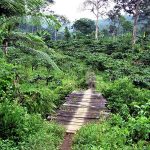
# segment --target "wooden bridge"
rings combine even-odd
[[[96,92],[91,88],[88,89],[88,90],[80,92],[74,92],[72,93],[66,97],[66,101],[60,108],[56,113],[56,114],[54,117],[57,122],[61,124],[66,128],[66,132],[69,133],[74,133],[78,130],[85,124],[89,122],[95,122],[101,118],[102,117],[107,117],[109,114],[109,112],[105,105],[107,104],[107,102],[105,98],[100,94]]]

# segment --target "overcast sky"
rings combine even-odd
[[[55,11],[55,13],[60,14],[66,16],[69,20],[74,21],[75,19],[84,18],[82,17],[89,18],[94,19],[94,18],[93,14],[87,11],[81,11],[81,7],[80,7],[82,3],[85,0],[55,0],[55,3],[53,7],[52,5],[51,9]]]

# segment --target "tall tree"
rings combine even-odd
[[[132,32],[133,24],[132,22],[128,20],[123,16],[121,15],[119,18],[119,23],[122,29],[122,32],[125,33]]]
[[[61,24],[63,26],[67,26],[70,22],[66,17],[62,15],[54,14],[54,15],[58,20]],[[57,39],[58,29],[60,28],[54,28],[54,36],[55,42]]]
[[[145,32],[149,33],[150,35],[150,4],[149,0],[145,0],[142,6],[141,11],[139,18],[139,22],[142,23],[144,31]]]
[[[137,27],[138,21],[141,11],[142,6],[145,2],[145,0],[115,0],[116,3],[117,1],[117,5],[120,5],[123,10],[131,15],[133,15],[134,21],[133,27],[132,40],[133,46],[136,42],[137,34]]]
[[[108,0],[85,0],[83,4],[84,8],[84,10],[88,10],[94,14],[96,18],[96,26],[95,35],[95,39],[98,40],[99,26],[99,18],[105,15],[106,14],[106,10],[108,5]]]
[[[109,30],[112,35],[116,35],[119,30],[119,27],[116,26],[119,25],[119,17],[121,16],[120,9],[116,9],[114,6],[114,9],[109,11],[107,15],[108,15],[108,17],[111,22],[109,28]]]
[[[85,18],[81,18],[81,19],[75,21],[73,25],[73,26],[75,30],[80,32],[86,35],[87,34],[88,34],[92,33],[95,29],[95,22],[93,20]]]
[[[68,41],[69,40],[71,36],[69,31],[68,28],[69,27],[65,27],[64,37],[66,41],[67,40]]]

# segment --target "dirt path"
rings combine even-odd
[[[64,140],[61,146],[60,145],[60,150],[71,150],[72,142],[74,134],[72,133],[66,133],[65,138],[64,136]]]

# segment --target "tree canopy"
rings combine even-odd
[[[95,29],[95,22],[93,20],[85,18],[81,18],[81,19],[75,21],[73,25],[74,29],[77,31],[79,31],[84,34],[88,34],[92,33]]]

